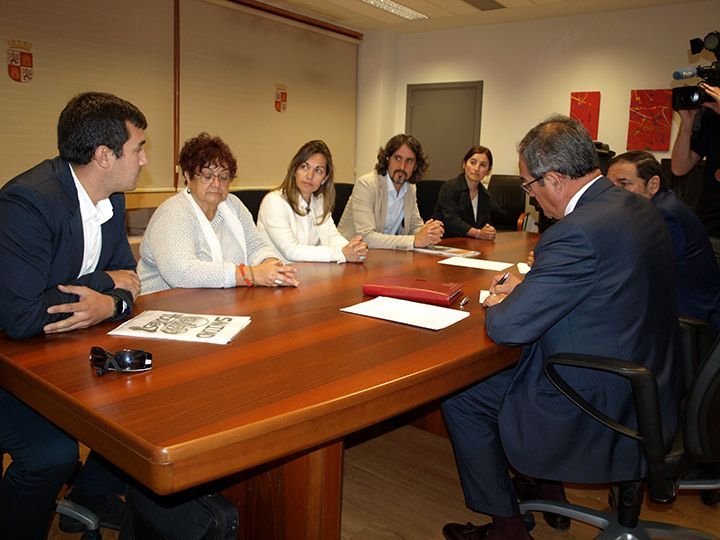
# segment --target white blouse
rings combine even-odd
[[[309,209],[303,199],[299,196],[299,207],[308,211],[304,217],[294,212],[281,191],[276,190],[268,193],[264,198],[259,208],[257,225],[260,232],[274,250],[278,252],[288,261],[336,262],[341,263],[347,261],[341,249],[348,244],[348,240],[339,233],[330,214],[321,224],[317,224],[318,216],[322,215],[323,205],[323,195],[312,197]]]

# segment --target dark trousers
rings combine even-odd
[[[66,434],[50,422],[0,387],[0,453],[10,454],[12,461],[0,483],[0,540],[39,540],[45,538],[53,515],[57,495],[74,470],[79,457],[77,441]],[[126,479],[120,471],[97,454],[91,451],[72,488],[98,495],[124,495],[126,488]]]
[[[73,483],[73,490],[81,490],[93,494],[102,496],[109,495],[125,495],[128,478],[123,472],[109,462],[93,451],[88,456],[78,476]]]
[[[451,437],[466,504],[472,510],[494,516],[509,517],[519,513],[517,498],[508,472],[509,464],[503,450],[498,428],[498,413],[502,399],[513,371],[507,369],[444,401],[441,406],[446,425]]]
[[[0,453],[8,453],[13,461],[6,470],[0,483],[0,539],[40,540],[45,538],[51,521],[56,498],[60,489],[73,471],[78,459],[78,447],[77,442],[5,390],[0,387]]]

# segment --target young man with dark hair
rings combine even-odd
[[[0,302],[0,329],[15,340],[41,334],[61,333],[88,327],[104,321],[121,319],[130,315],[133,301],[141,289],[125,230],[125,205],[123,192],[135,189],[140,169],[149,162],[144,150],[146,119],[137,107],[113,95],[100,93],[84,93],[73,98],[61,113],[57,128],[59,157],[44,161],[13,179],[0,189]],[[0,538],[31,540],[46,538],[57,494],[74,469],[78,455],[77,442],[5,390],[0,386],[0,451],[10,454],[12,461],[0,483]],[[95,460],[91,455],[72,492],[89,489],[98,495],[75,501],[82,504],[108,498],[108,489],[122,490],[123,483]],[[89,507],[103,518],[103,507]],[[115,496],[113,506],[117,508],[119,501]]]

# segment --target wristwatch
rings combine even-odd
[[[120,316],[123,312],[125,303],[123,299],[119,296],[114,294],[108,294],[113,298],[114,302],[114,312],[112,318],[116,318]]]

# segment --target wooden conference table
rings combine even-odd
[[[297,263],[300,288],[176,289],[139,297],[135,312],[152,309],[211,314],[250,315],[253,321],[228,346],[107,336],[116,323],[107,323],[85,330],[13,341],[0,332],[0,385],[159,494],[169,494],[223,478],[224,493],[236,501],[241,518],[240,538],[339,538],[344,436],[436,400],[513,364],[520,351],[495,345],[485,334],[483,309],[478,302],[478,292],[487,287],[494,272],[436,264],[440,257],[410,252],[372,250],[365,264]],[[404,275],[463,282],[470,317],[440,332],[339,312],[339,308],[363,301],[362,283],[382,275]],[[154,370],[138,374],[111,373],[99,378],[89,366],[88,355],[91,345],[107,349],[140,348],[153,352]],[[525,233],[500,233],[496,242],[455,239],[446,243],[483,251],[481,258],[511,262],[523,261],[538,237]]]

